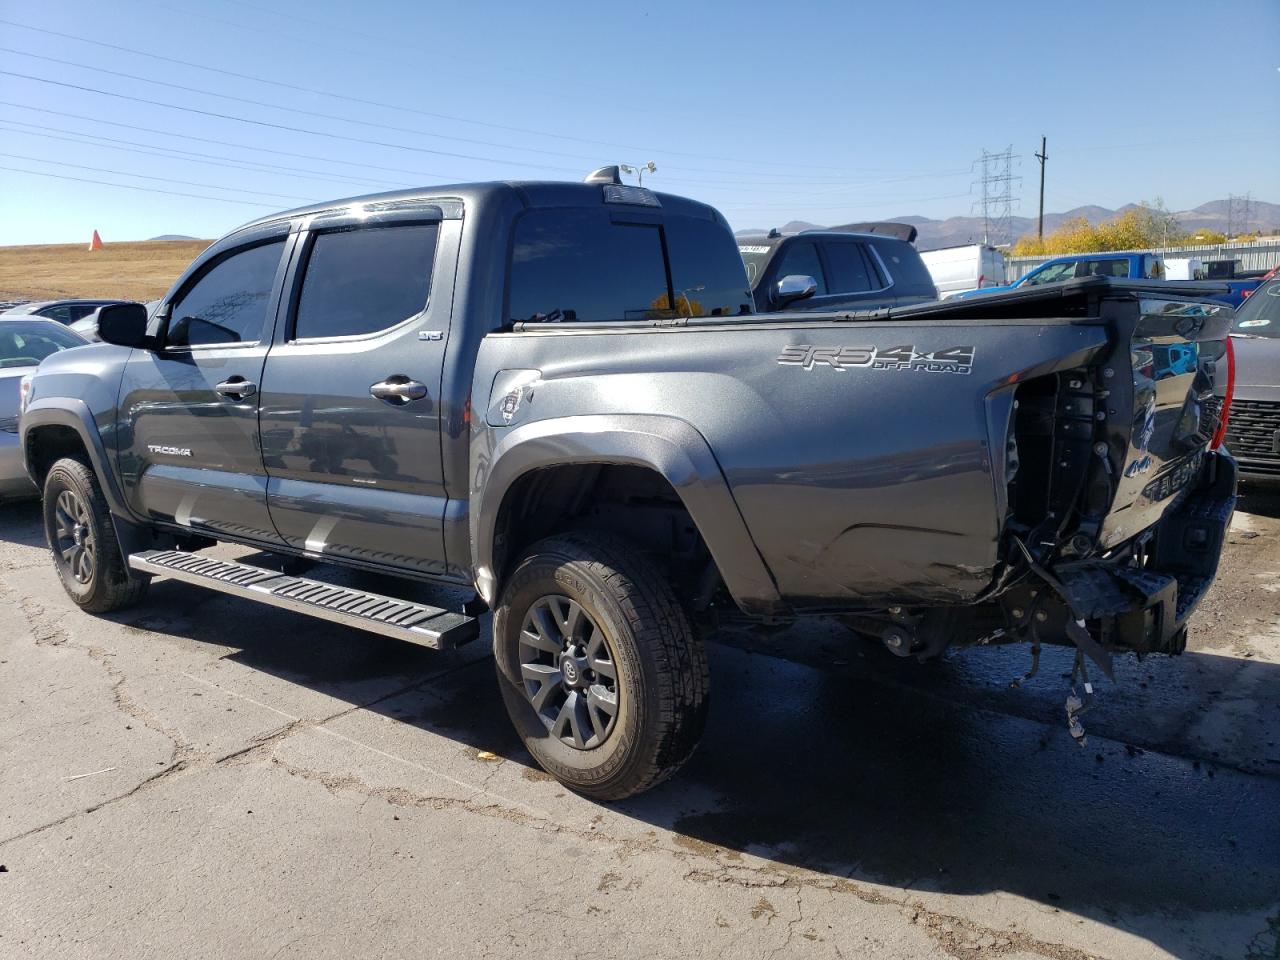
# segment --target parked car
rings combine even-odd
[[[99,344],[47,359],[33,376],[19,431],[29,473],[44,491],[44,522],[56,571],[73,602],[89,612],[113,611],[138,602],[158,575],[432,647],[449,648],[478,636],[477,616],[490,609],[498,680],[509,715],[535,760],[571,789],[606,800],[639,793],[670,775],[694,750],[708,711],[709,672],[701,635],[726,620],[765,627],[831,614],[901,657],[937,657],[951,644],[1071,644],[1108,676],[1115,652],[1181,652],[1191,612],[1212,581],[1235,498],[1235,461],[1215,447],[1222,416],[1213,388],[1225,376],[1230,311],[1151,283],[1090,278],[1009,293],[1002,301],[898,304],[870,314],[754,314],[744,264],[725,219],[709,205],[620,183],[617,168],[602,168],[582,183],[501,183],[425,188],[319,204],[251,222],[208,247],[174,285],[152,318],[136,303],[102,310]],[[474,590],[472,601],[451,610],[200,554],[217,541]],[[842,265],[850,244],[868,272],[901,269],[871,238],[811,233],[767,247],[807,246],[805,273]],[[758,281],[777,276],[766,256]]]
[[[85,340],[57,322],[40,317],[0,323],[0,500],[37,496],[40,491],[25,472],[18,432],[20,402],[23,382],[45,358],[61,351],[86,344]]]
[[[887,233],[853,232],[837,228],[784,235],[775,229],[763,235],[740,235],[737,246],[745,264],[755,310],[824,311],[843,309],[869,309],[937,300],[937,291],[915,247],[909,241]]]
[[[11,308],[0,314],[0,318],[7,319],[14,317],[41,317],[54,320],[65,325],[69,325],[93,313],[102,306],[133,302],[125,300],[111,299],[74,299],[72,300],[38,301],[25,303]]]
[[[1255,294],[1237,310],[1232,335],[1236,361],[1235,391],[1226,434],[1226,445],[1239,463],[1242,477],[1259,480],[1280,481],[1280,278],[1276,278],[1259,287]]]
[[[979,289],[1005,286],[1007,278],[1005,255],[994,246],[983,244],[970,244],[923,251],[920,255],[933,280],[940,298],[944,300],[961,293]]]
[[[960,298],[969,298],[1092,276],[1098,276],[1119,279],[1164,279],[1163,259],[1158,255],[1147,253],[1093,253],[1063,256],[1048,260],[1011,284],[981,288],[955,295]]]

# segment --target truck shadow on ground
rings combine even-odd
[[[674,780],[611,809],[677,835],[677,842],[734,864],[741,853],[762,857],[777,867],[770,882],[795,880],[797,868],[830,878],[965,895],[1002,891],[1132,932],[1177,955],[1186,951],[1188,932],[1208,923],[1245,941],[1262,930],[1231,930],[1232,916],[1276,909],[1280,886],[1280,665],[1206,653],[1120,663],[1117,684],[1100,684],[1099,703],[1085,719],[1091,740],[1083,750],[1068,737],[1061,716],[1069,651],[1048,650],[1036,681],[1015,691],[1007,683],[1025,670],[1025,651],[1015,648],[971,650],[929,666],[898,660],[852,641],[835,625],[815,622],[763,640],[727,631],[711,644],[713,699],[707,734],[694,758]],[[229,648],[227,659],[528,767],[531,781],[543,781],[506,718],[487,652],[487,633],[470,646],[446,655],[314,620],[299,630],[296,615],[157,580],[146,605],[111,618],[159,636]],[[442,604],[452,601],[441,590],[337,571],[333,579]],[[532,782],[530,791],[559,790],[553,783]]]
[[[1092,738],[1084,750],[1071,741],[1061,719],[1068,651],[1047,651],[1037,684],[1011,692],[1007,680],[1025,669],[1024,650],[970,650],[933,666],[901,661],[851,645],[834,626],[809,625],[770,640],[766,650],[747,637],[724,633],[711,647],[714,697],[709,728],[696,756],[674,780],[612,809],[677,835],[677,842],[730,860],[742,853],[834,878],[963,895],[1001,891],[1132,931],[1179,954],[1193,914],[1234,915],[1280,904],[1280,745],[1280,666],[1200,653],[1124,665],[1087,721]],[[487,651],[487,634],[470,647],[444,655],[311,620],[303,632],[285,610],[249,610],[229,659],[530,768],[526,780],[543,781],[506,718]],[[190,590],[160,581],[136,626],[216,645],[228,643],[227,613],[241,602],[210,594],[208,617],[191,610]],[[1244,708],[1236,699],[1219,706],[1229,730],[1200,730],[1208,692],[1245,689],[1270,697]],[[403,595],[381,577],[359,584]],[[420,598],[444,602],[440,592],[418,587]],[[554,784],[533,783],[531,790],[558,789]],[[772,655],[788,645],[790,660]]]

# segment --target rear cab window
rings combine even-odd
[[[584,322],[639,321],[688,316],[735,316],[752,312],[744,266],[728,229],[718,222],[680,215],[647,217],[609,208],[552,208],[531,210],[518,219],[514,231],[509,276],[507,316],[509,322]]]

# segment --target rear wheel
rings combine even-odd
[[[130,573],[119,547],[111,517],[96,476],[86,464],[73,457],[56,461],[46,476],[43,495],[43,515],[46,536],[58,574],[67,593],[78,606],[90,612],[107,612],[131,606],[144,597],[150,578]]]
[[[693,752],[705,724],[709,681],[705,652],[666,581],[635,547],[617,538],[592,532],[556,536],[533,545],[509,578],[495,614],[493,632],[497,672],[508,711],[533,759],[568,787],[598,799],[620,799],[644,791],[672,775]]]

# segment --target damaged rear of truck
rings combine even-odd
[[[769,315],[651,320],[646,324],[518,324],[482,343],[475,383],[494,383],[493,404],[507,391],[502,370],[533,368],[514,421],[474,442],[484,462],[514,442],[521,430],[544,429],[587,408],[600,420],[589,429],[608,432],[609,418],[652,417],[691,426],[713,454],[738,515],[730,519],[691,509],[697,500],[676,483],[706,551],[707,570],[724,584],[719,609],[780,623],[807,614],[834,615],[899,656],[934,657],[951,645],[1027,642],[1076,646],[1078,672],[1088,678],[1087,658],[1109,676],[1116,651],[1181,653],[1189,615],[1213,579],[1235,498],[1236,469],[1220,444],[1228,409],[1213,392],[1229,378],[1229,309],[1167,284],[1094,278],[975,300],[828,316]],[[717,602],[691,546],[688,597],[698,613],[716,612]],[[740,521],[751,538],[728,548],[724,529]],[[548,516],[547,502],[534,497],[528,510]],[[635,509],[618,532],[635,536]],[[663,551],[676,558],[683,551],[675,536]],[[598,511],[592,522],[609,525],[610,512]]]

